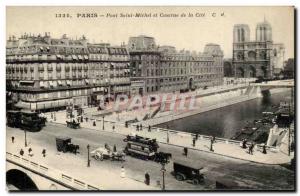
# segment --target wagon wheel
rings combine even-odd
[[[98,160],[104,161],[103,160],[103,154],[99,152],[98,151],[95,155],[95,159]]]
[[[198,185],[200,183],[199,179],[195,178],[194,178],[192,182],[193,182],[194,185]]]
[[[179,181],[183,181],[184,180],[184,176],[182,174],[178,173],[179,174],[176,174],[175,178]]]
[[[99,160],[99,157],[96,153],[94,156],[95,160]]]
[[[99,158],[100,158],[101,161],[105,160],[104,159],[104,157],[102,153],[101,153]]]

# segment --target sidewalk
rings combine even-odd
[[[109,122],[105,121],[104,126],[104,130],[102,129],[103,125],[102,118],[96,120],[96,126],[93,126],[94,119],[89,119],[87,123],[84,117],[84,122],[80,124],[81,127],[91,129],[98,131],[114,132],[114,133],[123,135],[134,134],[150,138],[155,138],[158,142],[176,146],[187,147],[191,149],[198,150],[210,153],[214,153],[219,155],[248,161],[265,164],[277,164],[290,163],[290,162],[294,155],[289,156],[281,152],[275,148],[267,148],[267,154],[263,154],[258,148],[255,148],[253,155],[248,154],[246,149],[242,149],[239,144],[239,141],[229,140],[222,138],[216,138],[216,143],[213,144],[214,152],[210,152],[210,140],[208,136],[203,136],[199,135],[199,138],[196,142],[195,148],[192,145],[192,135],[188,133],[176,131],[171,130],[167,131],[164,129],[155,128],[151,129],[151,132],[148,132],[148,127],[143,127],[143,131],[137,131],[135,125],[131,125],[127,128],[121,123],[117,123]],[[56,121],[50,118],[51,114],[49,113],[46,114],[48,121],[53,123],[66,124],[66,111],[56,112]],[[170,138],[168,143],[167,138]],[[113,124],[115,128],[113,131]]]
[[[6,142],[7,146],[6,151],[15,155],[19,155],[20,149],[24,149],[24,154],[22,157],[30,161],[40,164],[57,171],[73,178],[81,181],[88,184],[95,185],[96,187],[100,187],[100,190],[159,190],[158,187],[148,186],[143,183],[128,177],[122,178],[120,175],[121,167],[119,171],[97,163],[97,167],[86,167],[87,161],[84,159],[79,157],[79,155],[75,155],[71,153],[58,153],[54,147],[48,146],[46,147],[38,141],[32,140],[28,143],[28,147],[24,148],[24,141],[19,139],[24,137],[23,132],[17,131],[13,133],[7,132]],[[47,149],[46,153],[46,157],[43,157],[41,153],[43,149],[42,145]],[[33,152],[33,156],[28,155],[28,148],[32,148]],[[12,134],[17,140],[13,143],[11,142],[11,138]]]

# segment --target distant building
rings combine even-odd
[[[250,41],[250,30],[248,25],[244,24],[238,24],[234,25],[233,34],[233,62],[234,72],[235,77],[239,77],[244,78],[254,77],[273,78],[275,73],[279,69],[283,67],[284,52],[285,50],[283,44],[277,44],[273,43],[272,36],[272,28],[270,24],[266,21],[257,24],[256,31],[256,37],[255,41]]]
[[[285,78],[295,78],[295,62],[293,58],[289,58],[286,62],[285,60],[285,65],[283,70],[283,74]]]
[[[224,73],[224,77],[234,77],[234,68],[232,63],[232,59],[224,59],[223,64]]]
[[[112,97],[120,93],[129,93],[130,88],[129,69],[129,54],[127,50],[124,46],[111,46],[108,44],[89,44],[87,39],[83,36],[77,40],[73,40],[64,35],[58,39],[51,38],[48,32],[43,36],[40,35],[36,36],[26,34],[17,39],[14,36],[9,38],[6,49],[6,79],[7,93],[10,99],[14,102],[16,107],[23,109],[40,110],[47,110],[64,108],[68,105],[75,105],[86,106],[92,104],[99,104],[101,100],[99,95],[111,95]]]
[[[219,85],[223,83],[223,52],[218,44],[207,44],[204,49],[203,53],[190,52],[183,50],[178,52],[174,46],[157,46],[153,37],[143,36],[133,37],[129,38],[128,46],[131,62],[131,80],[132,84],[131,89],[131,94],[139,93],[140,94],[150,93],[159,91],[164,92],[183,91],[192,90],[203,87]]]

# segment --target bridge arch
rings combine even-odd
[[[38,188],[34,181],[25,173],[23,171],[16,169],[12,169],[6,172],[6,183],[14,186],[20,190],[25,190],[30,191],[28,190],[33,191],[38,190]]]

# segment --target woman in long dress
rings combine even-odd
[[[123,165],[121,168],[121,177],[124,178],[125,178],[125,169]]]

